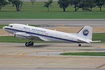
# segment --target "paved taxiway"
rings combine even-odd
[[[105,44],[104,43],[98,44],[100,43],[90,44],[84,44],[80,47],[77,46],[77,44],[69,43],[37,43],[32,47],[26,47],[25,48],[24,43],[0,43],[0,70],[13,69],[17,70],[21,69],[22,70],[26,69],[30,70],[34,69],[35,70],[44,70],[42,69],[49,70],[53,70],[51,69],[58,70],[79,70],[77,69],[84,70],[96,70],[94,69],[104,70],[105,68],[105,57],[96,57],[88,56],[90,57],[72,56],[51,56],[49,55],[45,56],[39,55],[41,56],[37,55],[28,55],[24,53],[31,53],[36,52],[34,53],[45,52],[52,52],[65,51],[63,52],[68,51],[89,51],[87,52],[92,51],[105,51],[105,46],[104,48]]]
[[[0,24],[7,24],[16,23],[27,24],[40,25],[45,26],[49,26],[52,25],[50,26],[59,25],[74,26],[83,26],[87,25],[92,26],[105,26],[105,19],[0,19]]]

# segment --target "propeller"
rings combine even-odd
[[[14,37],[16,37],[16,33],[14,33]]]

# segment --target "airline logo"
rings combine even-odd
[[[86,36],[90,33],[89,32],[86,28],[84,31],[83,29],[83,35]]]

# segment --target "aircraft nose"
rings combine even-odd
[[[5,29],[7,27],[5,26],[2,28]]]

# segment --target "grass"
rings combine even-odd
[[[22,39],[12,36],[0,36],[0,42],[27,42],[29,40],[25,39]],[[101,43],[105,43],[105,36],[104,38],[105,34],[105,33],[93,33],[93,41],[96,40],[101,40],[100,44]],[[51,42],[49,41],[50,42],[47,41],[43,42],[45,41],[36,41],[34,42],[43,43],[47,43],[45,42],[50,43],[54,43],[55,42]]]
[[[79,19],[77,18],[82,19],[90,19],[88,18],[93,19],[97,19],[101,18],[99,19],[105,18],[105,12],[0,12],[0,19],[43,19],[41,18],[48,19],[57,19],[55,18],[64,19]]]
[[[95,56],[105,56],[105,52],[78,52],[76,53],[62,53],[59,55],[82,55]]]
[[[1,29],[5,26],[9,26],[7,25],[0,25],[0,29]]]
[[[93,33],[93,41],[97,40],[101,40],[101,43],[105,43],[105,33]]]
[[[25,42],[29,40],[26,39],[22,39],[12,36],[0,36],[0,42]]]
[[[101,18],[105,18],[105,8],[102,8],[102,11],[100,12],[98,7],[93,8],[93,11],[89,12],[90,11],[85,12],[87,11],[82,11],[82,9],[80,9],[76,12],[74,12],[74,8],[73,6],[69,6],[66,10],[66,12],[63,12],[62,10],[57,3],[58,2],[53,2],[51,7],[50,8],[50,12],[47,12],[47,8],[46,7],[42,7],[44,6],[44,2],[35,2],[34,6],[33,4],[32,6],[31,2],[24,2],[20,12],[17,12],[15,8],[16,7],[12,7],[12,4],[10,4],[2,8],[0,14],[0,19],[37,19],[35,18],[39,19],[37,18],[42,19],[40,18],[49,19],[57,19],[55,18],[62,19],[75,19],[73,18],[77,19],[76,18],[82,19],[86,18],[85,19],[91,18],[94,19],[98,18],[96,19]]]

